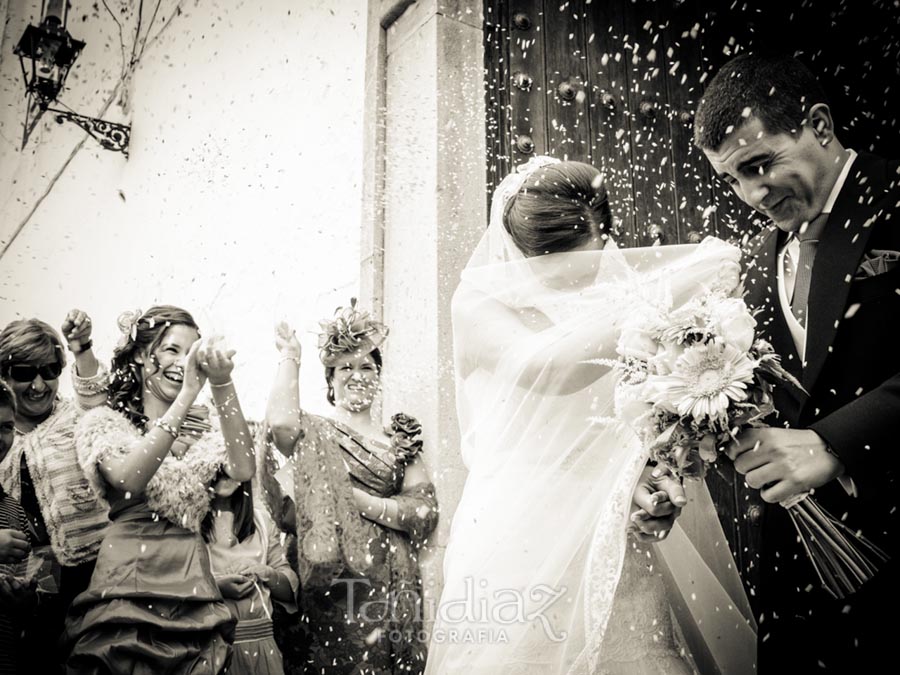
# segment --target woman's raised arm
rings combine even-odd
[[[226,350],[221,346],[219,338],[212,338],[205,346],[199,358],[200,368],[208,376],[214,403],[219,414],[227,455],[225,471],[232,479],[242,482],[250,480],[253,476],[256,468],[254,440],[250,432],[242,411],[231,375],[234,365],[232,359],[235,350]]]
[[[301,357],[301,347],[294,330],[285,322],[280,322],[275,329],[276,346],[280,355],[276,376],[268,400],[266,411],[266,421],[272,434],[272,439],[277,449],[285,456],[291,455],[300,432],[299,369]]]
[[[460,373],[464,376],[479,367],[493,373],[504,363],[517,364],[518,386],[546,395],[567,395],[586,388],[609,371],[609,366],[591,362],[600,359],[615,358],[614,328],[604,318],[578,317],[556,331],[546,316],[534,309],[534,327],[527,325],[516,311],[491,298],[485,297],[474,302],[453,303],[454,338],[457,342],[463,366]]]

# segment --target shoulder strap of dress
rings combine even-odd
[[[375,456],[377,456],[372,447],[379,447],[384,450],[389,450],[390,446],[387,441],[381,442],[375,439],[371,439],[364,436],[344,423],[329,418],[325,418],[330,425],[367,452]]]

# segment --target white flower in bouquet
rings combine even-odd
[[[704,342],[716,336],[710,330],[710,310],[705,296],[692,299],[679,308],[673,310],[665,317],[665,321],[659,332],[660,341],[667,344],[686,345],[696,342]]]
[[[732,403],[746,400],[748,396],[748,385],[752,384],[757,363],[749,358],[747,353],[719,340],[703,344],[697,344],[686,349],[678,359],[671,374],[654,378],[652,386],[648,387],[652,403],[681,416],[689,416],[697,423],[717,423],[722,429],[729,424],[729,409]]]
[[[649,361],[650,368],[657,375],[668,375],[672,373],[675,368],[679,358],[684,354],[686,347],[679,343],[664,341],[660,341],[656,354]]]
[[[744,301],[738,298],[724,298],[710,304],[711,323],[713,331],[727,343],[732,345],[741,351],[746,352],[750,350],[754,341],[757,323]]]
[[[617,419],[623,420],[638,428],[646,427],[646,421],[653,412],[653,405],[647,401],[643,382],[638,384],[617,386],[614,393],[614,414]]]
[[[617,352],[620,356],[632,358],[647,362],[657,354],[657,342],[650,331],[636,326],[631,326],[624,329],[620,335],[617,345]]]
[[[626,321],[622,327],[617,344],[617,352],[621,357],[636,359],[642,361],[647,361],[657,353],[659,331],[665,325],[662,313],[659,309],[648,305],[635,310]]]
[[[718,270],[718,274],[717,279],[713,285],[712,290],[728,295],[734,294],[739,290],[741,268],[739,262],[732,260],[723,260]]]

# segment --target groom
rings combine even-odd
[[[893,655],[898,607],[898,504],[897,467],[900,460],[900,176],[898,163],[846,148],[840,143],[823,90],[809,70],[795,58],[742,55],[728,62],[710,82],[696,113],[694,138],[719,178],[771,222],[747,247],[745,289],[747,302],[757,310],[758,331],[773,345],[787,369],[801,381],[805,392],[788,386],[777,388],[771,427],[746,431],[728,453],[745,482],[739,504],[762,506],[762,516],[755,525],[744,511],[741,538],[759,571],[759,585],[748,589],[758,602],[759,672],[867,672]],[[823,590],[780,500],[811,489],[820,505],[881,548],[891,558],[870,581],[844,600],[833,599]]]

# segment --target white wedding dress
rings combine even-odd
[[[665,584],[657,569],[651,545],[635,545],[626,551],[622,570],[614,598],[610,617],[602,647],[603,658],[599,665],[600,675],[679,675],[693,672],[693,666],[687,655],[687,649],[677,634],[675,624],[665,592]]]
[[[626,534],[632,492],[648,457],[631,428],[611,422],[615,412],[615,375],[602,360],[614,358],[619,324],[645,302],[684,302],[704,286],[719,283],[724,261],[737,261],[738,250],[716,239],[694,246],[567,253],[524,259],[500,224],[504,203],[522,185],[523,174],[507,176],[495,193],[490,227],[470,260],[453,300],[453,319],[458,411],[463,457],[469,473],[452,525],[444,562],[444,586],[433,627],[426,673],[438,675],[639,675],[702,672],[751,673],[755,636],[743,593],[708,495],[698,490],[697,507],[689,503],[688,536],[677,526],[664,544],[638,547]]]

